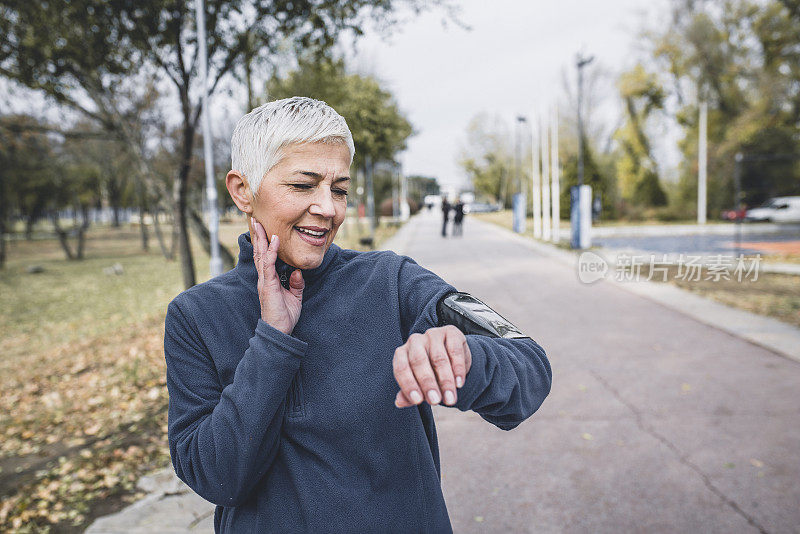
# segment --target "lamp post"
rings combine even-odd
[[[516,116],[516,135],[515,158],[515,169],[518,193],[514,195],[513,210],[513,227],[515,232],[520,233],[524,233],[526,228],[526,214],[527,204],[524,184],[522,179],[520,146],[521,144],[521,129],[523,124],[527,122],[526,116]]]
[[[581,249],[591,247],[591,200],[592,196],[591,187],[584,184],[584,137],[582,111],[583,91],[583,68],[592,62],[594,57],[584,57],[579,54],[576,59],[576,64],[578,72],[578,97],[577,108],[578,130],[578,158],[577,179],[578,185],[571,190],[571,226],[572,230],[571,243],[572,248]]]
[[[552,111],[551,130],[551,199],[552,205],[551,214],[552,218],[551,233],[551,238],[553,242],[558,243],[560,239],[560,176],[558,146],[558,113],[557,106],[554,106]]]
[[[210,274],[212,278],[222,273],[223,267],[222,260],[220,256],[218,236],[219,222],[217,207],[217,192],[214,179],[212,145],[208,100],[207,67],[207,48],[205,28],[204,0],[196,0],[195,4],[197,23],[197,37],[199,48],[199,61],[202,90],[202,121],[206,185],[207,214],[209,227],[211,256],[210,261]]]
[[[532,130],[531,140],[532,166],[532,185],[533,231],[534,237],[538,239],[542,238],[542,213],[541,190],[541,180],[539,156],[539,143],[535,126]]]
[[[697,220],[698,224],[706,224],[707,220],[707,103],[704,98],[700,103],[699,116],[698,153],[698,189]],[[739,206],[734,206],[737,211]]]
[[[577,107],[578,129],[578,139],[579,145],[578,152],[578,186],[583,185],[584,177],[584,151],[583,140],[584,136],[583,132],[582,111],[583,89],[583,68],[589,64],[594,60],[594,56],[584,57],[579,54],[576,60],[576,64],[578,71],[578,100]]]

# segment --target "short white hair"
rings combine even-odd
[[[231,141],[231,162],[233,170],[243,175],[249,183],[252,194],[256,196],[260,185],[265,175],[281,160],[284,147],[294,144],[313,143],[345,144],[349,150],[351,165],[355,152],[353,138],[344,118],[325,102],[305,97],[292,97],[267,103],[256,108],[238,120]]]

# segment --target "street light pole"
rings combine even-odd
[[[549,159],[550,155],[549,146],[549,129],[548,118],[546,112],[540,123],[541,162],[542,170],[541,174],[542,188],[542,239],[547,241],[551,240],[551,226],[552,222],[551,213],[551,200],[550,195],[551,191],[550,170],[550,164]]]
[[[706,224],[707,220],[707,103],[704,99],[700,104],[699,116],[698,171],[698,191],[697,220],[698,224]]]
[[[551,185],[552,219],[551,238],[553,242],[558,243],[560,240],[560,175],[558,151],[558,111],[557,106],[553,106],[551,128]]]
[[[538,239],[542,237],[542,214],[541,191],[541,181],[539,155],[540,149],[536,127],[532,128],[531,142],[532,162],[532,193],[533,215],[533,231],[534,237]]]
[[[513,207],[513,226],[515,231],[519,233],[524,233],[526,225],[526,217],[527,205],[525,187],[522,179],[520,147],[521,141],[521,126],[528,121],[525,116],[516,116],[516,122],[515,165],[516,179],[518,192],[515,196]]]
[[[578,100],[577,107],[578,129],[578,179],[578,185],[581,186],[584,182],[584,160],[583,131],[582,112],[583,90],[583,68],[589,64],[594,60],[594,56],[584,57],[579,54],[576,60],[576,64],[578,72]]]
[[[205,28],[204,0],[195,0],[197,27],[197,37],[199,48],[199,59],[202,94],[202,121],[206,186],[207,214],[209,227],[211,256],[210,261],[210,278],[222,274],[223,266],[219,250],[218,232],[219,228],[219,219],[217,209],[217,192],[214,178],[212,144],[208,101],[207,66],[207,48]]]
[[[592,198],[591,186],[584,185],[584,136],[582,106],[583,102],[583,68],[592,62],[595,57],[584,57],[579,53],[576,58],[576,64],[578,72],[578,97],[577,108],[578,130],[578,147],[577,186],[571,187],[571,247],[577,249],[588,248],[591,244],[591,220]]]
[[[523,194],[525,193],[525,190],[522,178],[521,167],[521,158],[520,153],[521,135],[520,130],[523,124],[527,122],[526,117],[522,116],[517,116],[517,132],[516,155],[516,166],[518,186],[518,191]]]

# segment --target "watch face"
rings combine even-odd
[[[467,320],[499,337],[527,337],[515,326],[477,298],[467,294],[458,294],[447,298],[446,301],[456,312]]]

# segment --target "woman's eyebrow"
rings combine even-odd
[[[316,180],[320,180],[324,178],[321,174],[311,171],[306,171],[300,170],[295,173],[313,178]],[[335,182],[347,181],[351,180],[349,176],[342,176],[335,179]]]

